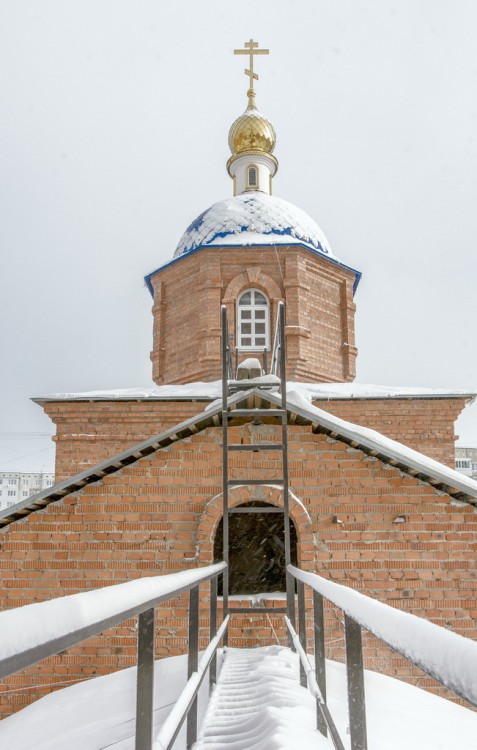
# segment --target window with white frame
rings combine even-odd
[[[241,294],[237,302],[237,348],[248,350],[269,348],[269,304],[267,298],[261,291],[254,289],[249,289]]]

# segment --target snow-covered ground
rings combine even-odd
[[[0,722],[0,747],[4,750],[128,750],[134,749],[135,669],[128,669],[71,686],[47,696],[16,714]],[[477,746],[477,713],[391,678],[367,671],[365,676],[369,750],[474,750]],[[251,734],[249,740],[242,739],[239,750],[312,750],[331,747],[331,743],[314,731],[315,705],[307,690],[299,686],[297,657],[284,648],[273,646],[256,650],[254,689],[254,700],[263,702],[250,723]],[[186,656],[165,658],[156,663],[155,727],[157,733],[186,681]],[[328,701],[331,712],[348,748],[345,671],[343,665],[328,661]],[[260,661],[264,668],[263,673],[285,674],[283,690],[270,691],[267,680],[260,680]],[[207,684],[204,680],[199,701],[199,716],[202,721],[207,705]],[[264,717],[263,699],[268,701],[265,736],[259,737]],[[184,728],[173,749],[184,750]],[[222,745],[215,743],[213,748],[230,747],[224,730]],[[295,673],[296,683],[285,676]],[[197,747],[210,747],[204,740]]]

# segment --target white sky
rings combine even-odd
[[[232,193],[226,169],[228,126],[245,109],[247,81],[242,71],[247,58],[232,55],[251,35],[272,53],[258,60],[257,102],[276,127],[279,171],[274,181],[274,193],[302,207],[320,224],[338,257],[364,274],[356,296],[359,382],[477,389],[476,283],[477,189],[477,6],[473,0],[327,0],[240,0],[174,0],[4,0],[0,5],[0,161],[1,313],[0,470],[51,470],[55,451],[43,434],[54,432],[50,421],[28,397],[53,392],[151,385],[152,302],[142,276],[170,259],[183,230],[203,209]],[[460,440],[477,444],[477,408],[473,406],[459,424]],[[24,440],[25,433],[41,433],[36,439]]]

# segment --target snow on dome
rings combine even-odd
[[[265,245],[299,243],[335,260],[338,260],[331,250],[328,241],[315,221],[301,209],[286,201],[264,193],[254,191],[245,193],[217,202],[197,217],[186,230],[179,243],[174,254],[175,259],[202,246],[231,245]]]

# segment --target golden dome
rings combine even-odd
[[[249,103],[246,110],[232,125],[229,132],[229,146],[233,156],[251,151],[258,152],[272,153],[274,149],[276,141],[276,135],[273,126],[270,121],[261,114],[257,109],[253,100],[254,92],[249,90]]]

